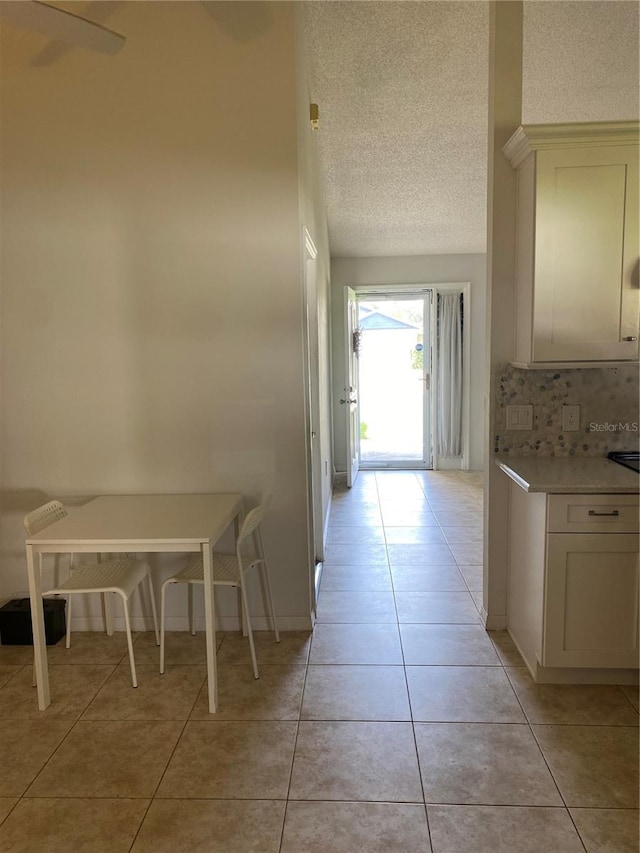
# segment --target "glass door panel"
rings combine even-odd
[[[429,408],[430,349],[429,342],[430,314],[430,293],[421,296],[396,294],[392,297],[367,296],[358,299],[358,321],[360,330],[359,373],[360,460],[361,467],[431,467]]]

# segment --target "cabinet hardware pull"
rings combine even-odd
[[[611,516],[615,517],[619,516],[619,510],[615,509],[610,512],[598,512],[594,510],[589,510],[588,513],[589,516]]]
[[[627,336],[622,338],[623,341],[630,342],[637,341],[637,337],[635,336]]]

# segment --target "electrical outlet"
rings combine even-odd
[[[580,427],[580,405],[564,405],[562,408],[562,427],[563,431],[578,431]]]

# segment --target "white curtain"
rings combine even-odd
[[[442,457],[453,457],[461,455],[462,375],[462,332],[461,295],[458,291],[452,293],[438,293],[437,313],[437,456]]]

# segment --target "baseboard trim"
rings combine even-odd
[[[536,662],[535,672],[533,676],[536,683],[545,684],[597,684],[620,685],[637,685],[639,681],[638,669],[574,668],[563,668],[545,667]]]
[[[483,607],[480,613],[480,616],[485,628],[488,630],[506,630],[507,626],[507,621],[506,614],[493,614],[490,616]]]

